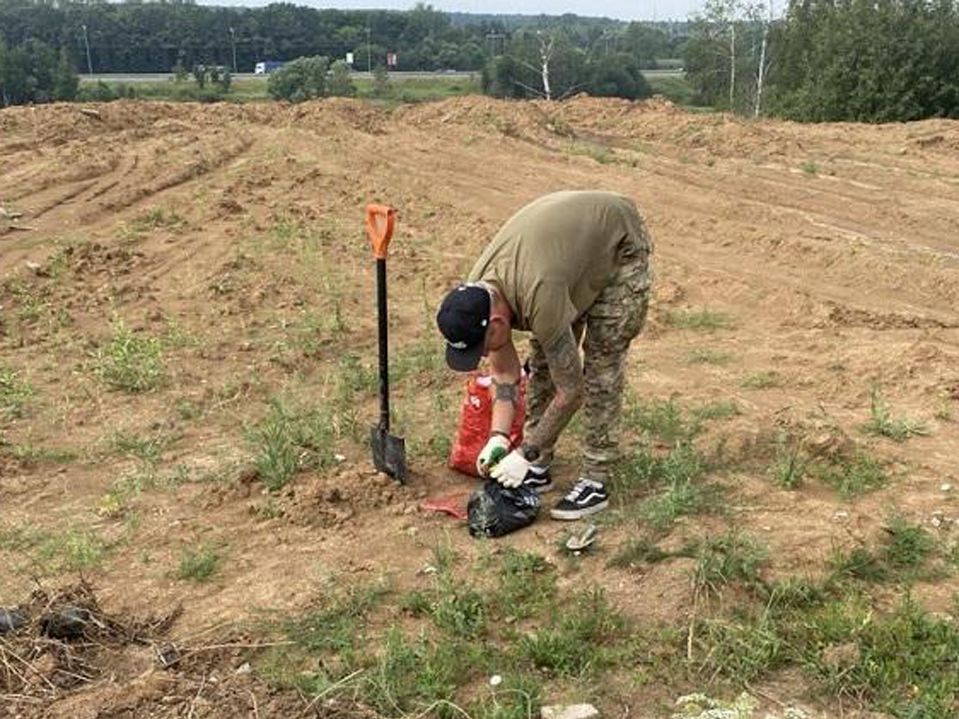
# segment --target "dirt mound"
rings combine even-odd
[[[289,486],[281,495],[277,503],[279,511],[284,518],[295,524],[325,527],[337,527],[356,522],[362,514],[372,510],[385,509],[392,514],[414,514],[416,510],[415,500],[419,497],[412,490],[389,477],[372,469],[348,467],[325,476],[311,476]]]
[[[511,136],[523,136],[540,132],[548,122],[548,117],[536,103],[494,99],[481,96],[467,96],[434,103],[404,107],[394,114],[395,122],[420,128],[452,126],[458,127],[465,126],[474,131],[483,131]]]
[[[330,98],[286,107],[279,120],[291,127],[301,127],[317,134],[330,134],[334,132],[343,132],[358,131],[370,134],[382,134],[390,113],[366,102],[345,98]]]

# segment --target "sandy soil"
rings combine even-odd
[[[473,97],[388,111],[347,99],[287,107],[120,102],[96,107],[97,116],[67,105],[0,110],[0,354],[0,366],[34,389],[20,417],[0,414],[0,530],[94,531],[111,547],[90,571],[102,605],[117,614],[164,613],[185,606],[171,634],[183,640],[267,610],[292,610],[314,601],[323,576],[389,576],[401,586],[415,586],[436,542],[447,538],[469,559],[477,550],[460,523],[418,510],[422,498],[471,488],[426,449],[433,434],[453,431],[427,397],[440,391],[457,398],[461,380],[447,374],[399,387],[414,476],[404,489],[375,474],[362,444],[341,441],[342,461],[328,471],[303,473],[274,498],[251,475],[246,430],[280,393],[308,402],[326,399],[345,350],[355,352],[367,368],[375,363],[374,275],[362,228],[362,207],[371,200],[393,204],[401,213],[390,261],[393,342],[398,352],[418,341],[442,292],[461,277],[499,224],[524,203],[554,189],[608,188],[635,198],[654,237],[657,280],[650,322],[629,360],[632,391],[645,400],[675,398],[685,405],[734,400],[743,413],[707,435],[744,454],[778,427],[789,427],[823,446],[845,434],[894,464],[895,482],[849,502],[815,483],[798,492],[775,489],[762,469],[745,467],[722,479],[732,493],[735,517],[688,520],[681,532],[703,532],[731,521],[770,546],[772,574],[816,572],[835,545],[870,539],[893,513],[922,523],[950,543],[959,486],[959,122],[938,120],[883,126],[797,124],[684,112],[661,100],[637,103],[582,98],[559,104],[502,102]],[[112,676],[50,703],[44,716],[185,716],[206,669],[196,667],[181,694],[167,692],[149,657],[129,649]],[[642,621],[684,621],[692,606],[688,561],[665,562],[644,574],[607,568],[601,552],[563,582],[600,581],[612,599]],[[118,319],[140,335],[166,337],[167,382],[158,390],[136,395],[107,390],[92,367]],[[106,494],[140,465],[115,449],[117,433],[162,438],[161,483],[131,497],[135,517],[103,507]],[[875,387],[896,412],[923,421],[927,434],[899,443],[862,434]],[[201,543],[223,547],[226,559],[215,581],[195,586],[172,577],[183,549]],[[0,606],[29,596],[34,580],[14,549],[0,541],[0,558],[18,571],[0,573]],[[251,715],[261,680],[230,675],[217,716]],[[568,528],[545,520],[503,542],[551,555]],[[725,312],[735,327],[706,333],[672,326],[669,313],[686,309]],[[929,609],[948,611],[956,578],[914,590]],[[576,442],[566,437],[559,476],[564,487],[574,479]],[[272,696],[259,716],[284,716],[283,696]],[[694,363],[690,356],[708,351],[729,357],[723,364]],[[357,409],[363,426],[375,419],[375,404],[370,399]],[[312,241],[309,253],[289,249],[305,229]],[[749,389],[749,378],[772,372],[777,381]],[[22,449],[74,452],[71,462]],[[620,534],[603,537],[608,557]],[[233,653],[216,665],[230,673]]]

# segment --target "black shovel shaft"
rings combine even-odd
[[[385,431],[389,430],[390,417],[389,400],[388,342],[387,286],[386,259],[376,259],[377,279],[378,336],[379,348],[379,355],[380,427]]]

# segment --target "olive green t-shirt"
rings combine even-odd
[[[602,191],[563,191],[544,196],[523,207],[504,224],[474,265],[469,277],[470,282],[485,281],[498,287],[514,314],[513,329],[531,332],[541,344],[550,344],[590,307],[611,280],[618,265],[617,249],[621,241],[629,235],[639,236],[641,232],[638,212],[632,200],[620,194]]]

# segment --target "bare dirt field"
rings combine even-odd
[[[955,519],[959,514],[959,122],[938,120],[896,125],[805,125],[685,112],[660,100],[638,103],[580,98],[562,103],[510,103],[472,97],[389,110],[350,100],[247,106],[118,102],[85,113],[69,105],[0,110],[0,606],[41,607],[66,591],[80,592],[104,625],[80,647],[0,633],[0,717],[400,716],[429,710],[458,717],[454,706],[512,719],[488,678],[524,676],[526,706],[591,700],[606,716],[669,717],[677,696],[696,690],[729,697],[748,687],[770,712],[792,704],[818,716],[857,716],[873,695],[829,692],[793,658],[746,676],[718,619],[753,600],[750,587],[835,573],[842,552],[880,550],[890,533],[921,528],[935,569],[868,583],[850,569],[850,583],[875,612],[892,611],[906,594],[935,617],[959,615]],[[526,202],[550,190],[613,189],[636,199],[654,238],[656,282],[648,328],[632,348],[624,449],[661,460],[693,447],[705,464],[678,498],[676,478],[643,481],[635,461],[624,472],[594,548],[578,557],[560,549],[571,528],[544,518],[503,540],[476,541],[459,520],[421,510],[423,498],[467,492],[476,483],[445,468],[464,381],[446,370],[431,318],[442,293],[463,276],[499,224]],[[413,477],[403,488],[373,471],[364,439],[376,416],[374,271],[362,224],[363,207],[374,200],[398,207],[399,221],[389,260],[395,432],[406,437]],[[553,666],[534,649],[595,586],[620,625],[578,637],[616,648],[610,661]],[[444,596],[459,612],[471,597],[486,625],[453,631],[462,650],[518,646],[500,671],[494,648],[435,691],[388,658],[402,634],[413,666],[441,666]],[[484,600],[521,559],[555,602],[518,618]],[[703,578],[703,547],[734,536],[764,550],[758,569]],[[562,490],[576,480],[577,425],[563,439],[556,473]],[[301,646],[303,616],[326,617],[311,648]],[[416,692],[388,691],[390,676],[415,677]]]

